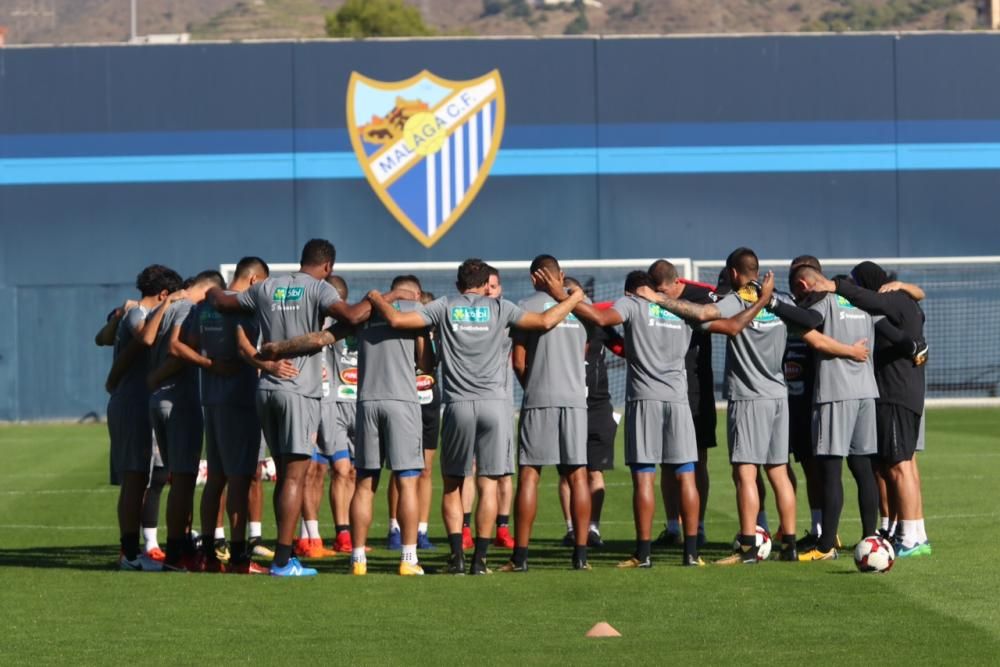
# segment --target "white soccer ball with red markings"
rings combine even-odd
[[[267,457],[262,463],[262,481],[276,481],[277,475],[276,465],[272,457]]]
[[[757,560],[762,561],[767,560],[771,553],[772,549],[772,542],[770,534],[763,527],[758,525],[755,531],[756,538],[755,543],[757,547]],[[734,536],[733,545],[733,552],[740,550],[739,536],[739,532]]]
[[[199,461],[199,467],[196,479],[196,486],[202,486],[206,484],[208,476],[208,471],[207,460],[203,459]]]
[[[854,554],[854,560],[859,572],[881,573],[888,572],[893,566],[895,559],[894,549],[890,543],[881,536],[875,535],[863,539],[856,546]]]

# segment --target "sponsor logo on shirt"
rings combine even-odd
[[[490,308],[483,306],[472,307],[462,306],[451,308],[450,317],[451,323],[482,323],[490,321]]]
[[[672,329],[681,329],[681,318],[660,306],[659,304],[649,303],[647,304],[648,326],[653,327],[664,327]]]
[[[862,311],[858,311],[857,307],[844,297],[840,295],[836,295],[836,302],[839,309],[839,320],[851,319],[855,319],[859,320],[866,319],[867,314]]]
[[[304,287],[279,287],[275,289],[272,300],[277,303],[283,303],[300,301],[304,293]]]
[[[343,383],[349,385],[357,385],[358,381],[358,371],[357,367],[350,367],[352,368],[347,368],[340,372],[340,378]]]

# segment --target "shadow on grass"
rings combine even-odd
[[[117,569],[118,549],[115,545],[102,544],[89,546],[28,547],[17,549],[8,549],[0,548],[0,568],[11,567],[20,567],[38,569],[66,569],[88,571],[108,571]]]

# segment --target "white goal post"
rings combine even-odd
[[[1000,406],[1000,256],[973,257],[885,257],[872,259],[902,280],[920,285],[928,295],[922,306],[926,314],[925,336],[930,346],[930,361],[927,368],[928,406]],[[398,274],[416,274],[425,289],[439,296],[453,291],[458,261],[452,262],[385,262],[337,263],[334,270],[348,282],[352,302],[371,289],[388,290],[391,279]],[[621,295],[624,278],[629,271],[646,269],[655,259],[560,260],[562,269],[588,287],[596,301],[610,301]],[[505,297],[516,301],[532,293],[528,272],[530,261],[498,261],[490,263],[500,271]],[[723,260],[670,259],[682,277],[715,285]],[[622,405],[624,398],[625,368],[622,359],[608,355],[609,383],[615,405]],[[762,259],[761,270],[774,270],[778,289],[787,290],[790,259]],[[863,259],[851,258],[820,258],[825,274],[847,273]],[[717,389],[721,386],[725,345],[724,337],[714,335],[713,362]],[[298,270],[298,263],[270,263],[272,274]],[[228,282],[232,278],[236,264],[224,264],[219,268]]]

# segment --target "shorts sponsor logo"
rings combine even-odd
[[[358,369],[355,367],[351,367],[340,372],[340,378],[342,382],[348,385],[357,385],[358,381]]]
[[[357,72],[352,72],[347,91],[347,125],[354,152],[371,187],[395,219],[425,247],[431,247],[453,226],[475,198],[490,172],[501,142],[505,117],[505,98],[500,72],[494,70],[474,79],[459,81],[445,79],[425,70],[408,79],[394,82],[376,81]]]
[[[339,385],[337,391],[337,399],[343,401],[357,401],[357,390],[355,386],[351,385]]]
[[[432,375],[422,374],[416,377],[416,386],[419,391],[431,390],[435,383],[435,379]]]
[[[784,365],[784,376],[787,381],[793,381],[800,380],[803,375],[803,366],[797,362],[791,361],[786,361]]]

